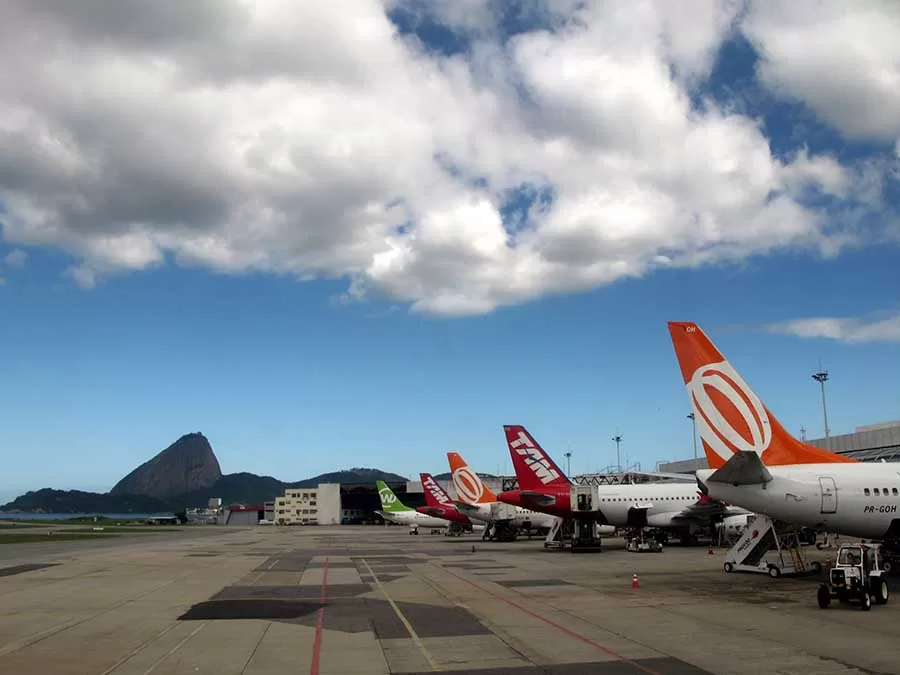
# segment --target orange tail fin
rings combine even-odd
[[[857,460],[803,443],[791,436],[769,411],[732,366],[697,325],[690,322],[669,322],[668,326],[685,384],[691,400],[692,409],[710,468],[720,468],[736,451],[755,451],[765,464],[771,466],[799,464],[853,462]]]
[[[455,511],[457,508],[449,496],[438,483],[434,479],[432,475],[428,473],[420,473],[420,479],[422,484],[425,497],[426,505],[430,507],[440,507]]]
[[[448,452],[447,457],[451,471],[453,484],[460,502],[473,505],[492,503],[497,501],[497,495],[487,487],[476,473],[470,469],[464,459],[457,452]]]
[[[571,484],[563,472],[532,437],[522,425],[505,425],[504,428],[510,453],[518,481],[520,490],[534,490],[549,486],[567,486]]]

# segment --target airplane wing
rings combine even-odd
[[[419,512],[428,515],[440,518],[444,517],[444,510],[436,507],[430,507],[426,506],[424,507],[420,507]]]

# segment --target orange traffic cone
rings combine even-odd
[[[637,574],[633,574],[632,579],[632,589],[638,589],[639,587],[639,582]]]

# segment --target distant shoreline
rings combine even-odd
[[[130,520],[145,519],[159,517],[174,517],[174,514],[170,512],[164,512],[144,514],[145,513],[43,513],[13,512],[0,512],[0,520],[55,520],[86,519],[95,517],[104,519],[125,520]]]

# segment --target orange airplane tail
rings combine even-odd
[[[555,487],[572,485],[564,473],[534,439],[522,425],[504,425],[505,432],[509,450],[515,470],[520,490],[530,491],[550,486]]]
[[[457,452],[448,452],[447,455],[454,487],[460,502],[471,505],[475,505],[492,503],[497,501],[497,495],[488,488],[477,474],[471,470],[463,458]]]
[[[691,402],[694,418],[710,468],[719,469],[738,451],[752,451],[759,455],[762,462],[767,466],[851,462],[856,460],[801,442],[787,432],[700,328],[692,322],[669,322],[668,326],[676,354]]]

